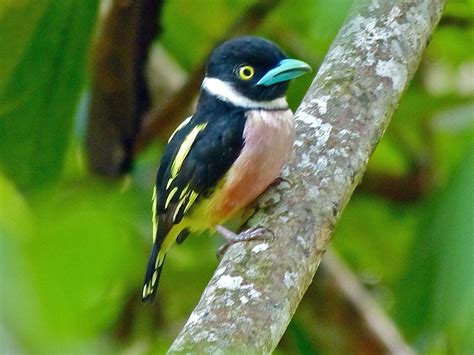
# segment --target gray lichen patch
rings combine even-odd
[[[376,74],[380,76],[389,78],[392,82],[392,88],[397,91],[403,91],[406,85],[408,79],[408,75],[406,66],[391,59],[387,61],[381,60],[377,62],[376,69]]]

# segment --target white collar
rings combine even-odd
[[[236,106],[251,109],[284,110],[289,108],[285,97],[283,97],[268,101],[258,101],[252,100],[244,96],[234,89],[230,83],[216,78],[205,77],[201,87],[212,95],[217,97],[222,100],[229,102]]]

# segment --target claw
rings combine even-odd
[[[221,225],[216,225],[216,231],[220,233],[227,241],[227,243],[223,245],[218,249],[217,254],[217,258],[220,259],[226,251],[230,245],[240,242],[249,241],[259,239],[264,237],[266,233],[270,233],[273,239],[275,238],[275,234],[269,229],[259,226],[248,229],[238,234],[231,231]]]

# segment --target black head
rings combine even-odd
[[[285,96],[288,86],[289,80],[306,72],[310,69],[306,63],[288,58],[284,52],[274,43],[261,37],[245,36],[225,42],[213,51],[208,61],[206,77],[215,78],[230,84],[239,94],[256,101],[266,101]]]

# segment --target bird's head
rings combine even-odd
[[[235,94],[240,95],[247,99],[258,102],[274,100],[285,96],[290,80],[300,76],[311,70],[310,66],[303,61],[287,58],[286,54],[273,42],[259,37],[251,36],[245,36],[225,42],[216,48],[212,53],[208,61],[206,77],[208,86],[213,85],[220,91],[227,89],[232,90]]]

